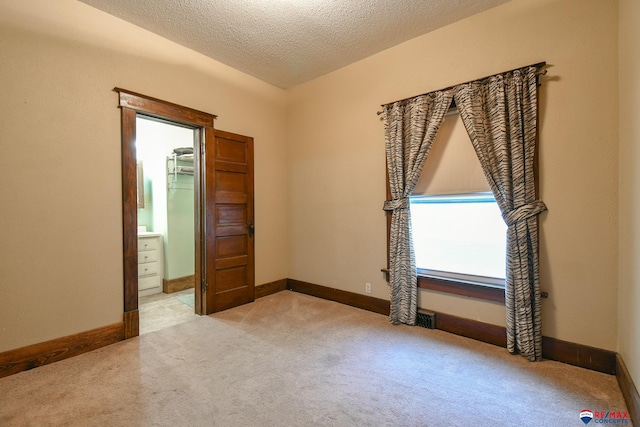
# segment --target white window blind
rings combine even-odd
[[[439,130],[428,157],[421,176],[414,190],[413,195],[440,194],[473,193],[491,191],[484,176],[481,166],[459,114],[448,114]]]

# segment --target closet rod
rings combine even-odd
[[[517,70],[528,67],[534,67],[539,69],[545,66],[546,62],[545,61],[537,63],[526,66],[519,67],[509,70],[465,82],[456,84],[442,89],[432,91],[398,100],[387,103],[380,105],[383,107],[386,105],[408,100],[413,98],[435,92],[440,91],[448,90],[460,85],[469,83],[490,78],[497,75],[502,74],[508,73]],[[545,70],[539,71],[535,74],[540,75],[544,75],[548,72]],[[453,99],[451,104],[450,109],[456,108],[455,102]],[[383,111],[377,111],[376,114],[379,115],[383,113]]]

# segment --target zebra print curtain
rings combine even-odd
[[[507,266],[505,288],[505,296],[508,350],[512,353],[519,353],[533,361],[542,359],[542,341],[538,254],[538,226],[537,215],[547,209],[544,203],[536,198],[534,170],[534,161],[537,127],[537,67],[528,67],[478,81],[455,86],[455,99],[462,119],[508,228],[507,235]]]
[[[412,241],[410,214],[408,197],[412,194],[438,130],[451,103],[453,91],[449,90],[420,96],[407,100],[384,105],[385,143],[388,175],[392,200],[385,201],[384,210],[392,212],[390,235],[390,253],[389,260],[391,296],[390,321],[395,324],[402,323],[414,326],[417,312],[417,275],[414,251]]]

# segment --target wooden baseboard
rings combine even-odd
[[[442,313],[436,313],[436,329],[442,330],[451,333],[506,348],[507,343],[506,338],[506,328],[477,321]]]
[[[363,295],[346,291],[313,284],[293,279],[287,279],[287,289],[298,292],[337,302],[378,313],[388,315],[390,311],[389,306],[389,301]]]
[[[195,287],[195,275],[192,275],[168,280],[163,278],[163,293],[172,293],[184,290]]]
[[[543,336],[542,349],[543,347],[543,358],[553,360],[612,375],[616,375],[616,352],[611,351],[585,345],[573,343],[549,337]]]
[[[616,352],[564,341],[549,337],[543,337],[543,357],[547,359],[561,362],[588,369],[609,374],[616,374]],[[389,301],[292,279],[287,279],[287,289],[334,301],[386,315],[390,312]],[[436,328],[448,332],[506,348],[506,328],[473,320],[442,313],[436,313]]]
[[[616,352],[583,345],[543,336],[543,358],[613,375],[616,374]],[[442,330],[506,348],[506,328],[442,313],[436,313],[436,328]]]
[[[287,289],[287,279],[283,279],[271,282],[255,287],[255,297],[256,299],[264,297]]]
[[[19,372],[84,353],[125,339],[138,336],[139,330],[139,311],[135,310],[124,313],[124,322],[5,352],[0,354],[0,378]],[[640,399],[636,388],[620,356],[614,352],[564,341],[548,337],[543,337],[543,357],[549,359],[609,374],[616,374],[634,421],[639,424],[640,408]],[[256,298],[267,296],[286,289],[341,303],[385,315],[389,315],[390,310],[389,301],[292,279],[283,279],[256,287]],[[436,313],[436,327],[441,330],[506,348],[506,328],[442,313]]]
[[[0,378],[85,353],[122,340],[139,336],[139,310],[132,310],[123,314],[123,322],[36,344],[0,353]],[[264,296],[287,289],[287,279],[271,282],[256,288],[256,298]]]
[[[637,389],[623,360],[621,355],[617,353],[616,360],[617,365],[616,374],[617,380],[629,411],[630,419],[633,425],[640,425],[640,396]]]
[[[136,308],[136,310],[125,312],[123,316],[124,330],[124,339],[127,339],[139,336],[139,312]]]
[[[124,323],[119,323],[99,328],[12,350],[0,353],[0,378],[82,354],[114,343],[124,339]]]
[[[542,337],[542,357],[548,359],[612,375],[616,374],[616,352],[560,340],[556,338]],[[436,328],[459,335],[502,347],[507,347],[507,330],[502,326],[498,326],[441,313],[436,313]]]

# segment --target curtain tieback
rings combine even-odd
[[[392,211],[400,209],[406,209],[409,205],[409,198],[406,197],[398,199],[388,200],[384,202],[383,210],[388,211]]]
[[[533,201],[534,202],[520,206],[515,209],[510,211],[503,215],[503,218],[505,222],[509,227],[522,220],[525,220],[529,218],[537,215],[547,210],[546,205],[540,200]]]

